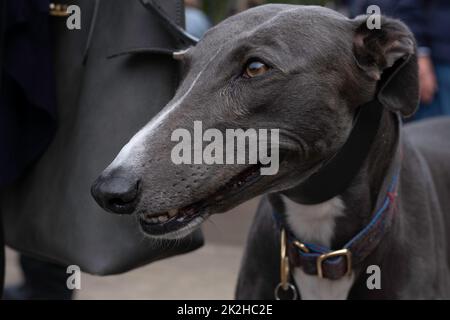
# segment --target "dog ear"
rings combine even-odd
[[[368,29],[367,16],[364,17],[358,17],[355,19],[356,27],[353,39],[353,49],[357,64],[366,74],[371,79],[378,82],[378,98],[383,105],[388,109],[394,112],[399,111],[405,117],[413,115],[417,108],[419,100],[418,66],[417,62],[416,45],[414,37],[410,31],[401,21],[381,16],[381,21],[380,28],[376,29]]]

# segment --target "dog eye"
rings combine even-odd
[[[243,76],[246,78],[251,78],[259,76],[265,73],[269,70],[268,66],[262,62],[257,60],[255,60],[247,63]]]

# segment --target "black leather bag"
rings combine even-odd
[[[183,0],[147,1],[147,9],[139,0],[80,0],[75,3],[81,7],[81,30],[68,30],[64,17],[53,17],[52,26],[55,36],[55,59],[58,99],[58,130],[54,139],[47,151],[20,181],[3,191],[0,198],[0,210],[3,214],[6,243],[13,248],[30,255],[66,265],[76,264],[85,272],[102,275],[120,273],[153,261],[196,249],[204,243],[199,231],[183,241],[155,241],[145,238],[140,231],[135,217],[111,215],[105,212],[95,203],[90,194],[90,185],[97,176],[112,160],[124,144],[170,100],[176,88],[178,72],[176,63],[170,59],[171,49],[179,49],[192,40],[178,29],[184,22]],[[139,53],[108,58],[117,53],[130,50]],[[175,24],[161,23],[168,18]]]

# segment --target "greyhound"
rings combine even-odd
[[[301,298],[306,299],[373,299],[450,298],[449,254],[450,234],[450,200],[450,123],[448,119],[430,121],[402,128],[400,119],[414,114],[419,99],[415,40],[408,28],[398,20],[382,16],[380,29],[369,29],[366,16],[349,19],[332,10],[316,6],[264,5],[231,17],[211,29],[197,45],[177,55],[184,65],[184,78],[175,96],[162,111],[134,136],[92,186],[92,195],[102,207],[114,213],[136,215],[145,235],[156,238],[182,238],[199,227],[211,214],[224,212],[258,195],[264,195],[250,232],[236,292],[237,299]],[[192,128],[195,120],[201,120],[204,128],[279,128],[280,170],[274,175],[258,175],[261,164],[243,165],[174,164],[171,160],[171,133],[178,128]],[[379,268],[381,283],[369,289],[367,267]]]

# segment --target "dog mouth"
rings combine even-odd
[[[139,221],[143,232],[149,236],[154,237],[160,237],[170,239],[181,238],[188,235],[196,229],[213,213],[214,209],[220,206],[220,204],[240,193],[254,184],[262,178],[260,171],[261,165],[257,164],[249,167],[231,179],[222,187],[216,192],[207,198],[181,208],[172,209],[158,214],[152,213],[144,213],[139,215]]]

